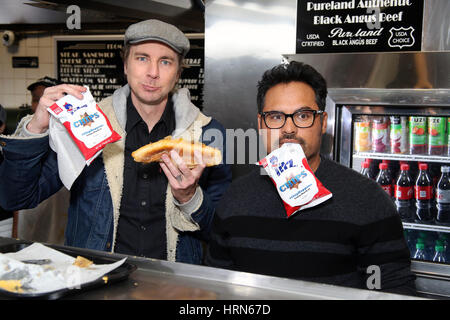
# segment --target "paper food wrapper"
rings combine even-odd
[[[263,166],[266,171],[275,185],[286,210],[287,217],[291,216],[298,211],[313,207],[323,202],[332,197],[332,193],[324,187],[320,181],[315,176],[308,164],[304,153],[300,145],[295,143],[286,143],[279,148],[273,151],[268,155],[256,164]]]
[[[87,90],[83,95],[83,99],[80,100],[71,95],[67,95],[55,102],[51,107],[47,108],[51,115],[49,126],[49,140],[51,149],[57,153],[59,175],[65,187],[70,190],[73,183],[82,171],[85,165],[88,165],[99,155],[106,144],[117,141],[121,138],[113,129],[107,117],[97,105],[88,88],[86,86]]]
[[[0,289],[19,294],[43,294],[65,289],[76,289],[85,284],[96,280],[125,263],[126,258],[114,263],[100,265],[92,264],[87,267],[79,267],[74,264],[76,258],[62,253],[38,243],[35,243],[15,253],[0,254]],[[21,262],[32,260],[43,260],[44,258],[49,262],[42,265]]]

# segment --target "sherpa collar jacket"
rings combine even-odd
[[[123,183],[124,156],[126,115],[126,101],[131,89],[127,85],[115,91],[113,95],[104,99],[98,104],[109,120],[113,128],[123,138],[105,146],[101,155],[84,169],[71,188],[71,197],[65,234],[65,245],[113,252],[119,218]],[[58,174],[57,159],[56,155],[49,146],[48,132],[40,135],[31,135],[25,128],[31,117],[28,116],[21,121],[15,133],[11,136],[0,136],[0,144],[3,150],[4,160],[0,166],[0,206],[10,210],[16,210],[34,207],[57,191],[63,186]],[[215,206],[231,182],[231,171],[228,165],[223,164],[214,167],[206,168],[199,182],[199,187],[194,198],[186,207],[177,205],[173,198],[169,184],[166,194],[166,216],[167,260],[200,264],[203,258],[201,239],[208,239],[210,227]],[[199,140],[208,145],[212,142],[203,138],[214,139],[215,135],[222,134],[222,139],[213,140],[224,142],[220,145],[213,146],[221,148],[225,160],[225,130],[217,121],[206,116],[190,102],[189,90],[180,88],[173,96],[176,129],[171,136],[180,137],[190,141]]]

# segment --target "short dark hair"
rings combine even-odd
[[[327,86],[326,81],[321,74],[309,65],[301,62],[291,61],[292,62],[278,65],[264,72],[262,79],[258,82],[257,89],[257,99],[258,113],[262,112],[264,105],[266,93],[271,88],[281,83],[286,84],[292,82],[303,82],[311,86],[315,93],[316,102],[320,110],[325,110],[327,93]]]

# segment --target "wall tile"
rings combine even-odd
[[[14,79],[10,78],[5,78],[7,79],[2,79],[2,85],[4,88],[4,93],[7,95],[13,95],[14,93]]]
[[[23,95],[15,95],[15,105],[18,107],[22,106],[23,104],[27,104],[27,99],[26,94],[21,94]]]
[[[38,56],[39,54],[39,52],[38,47],[26,47],[26,55],[29,56]],[[40,64],[40,61],[39,62]]]
[[[15,105],[15,97],[14,95],[6,94],[7,95],[3,95],[2,100],[1,98],[0,102],[5,108],[17,108],[19,107]]]
[[[20,42],[19,42],[17,50],[12,56],[26,56],[26,51],[27,47],[25,43],[22,41]]]
[[[49,47],[53,48],[53,37],[49,36],[44,36],[46,37],[39,37],[38,40],[39,47]]]
[[[36,81],[40,76],[39,77],[40,72],[39,68],[29,68],[31,69],[27,69],[26,75],[26,79],[32,79],[30,80]]]
[[[39,50],[39,59],[40,63],[53,63],[53,53],[52,48],[46,47],[40,47]]]
[[[6,65],[5,63],[1,63],[0,61],[0,79],[3,79],[7,77],[6,70]]]
[[[4,64],[5,79],[6,78],[11,78],[13,77],[14,69],[13,67],[12,69],[12,61],[9,62]]]
[[[13,68],[13,74],[12,74],[14,79],[25,79],[26,77],[26,68]]]
[[[7,51],[6,47],[2,45],[0,48],[0,63],[8,63],[6,62],[10,61],[10,56]]]
[[[26,46],[29,47],[38,47],[38,38],[36,37],[28,37],[25,42],[26,42]]]
[[[40,77],[46,76],[55,77],[54,71],[54,65],[49,63],[50,64],[42,64],[40,68]]]
[[[25,79],[15,79],[13,80],[14,86],[14,93],[17,94],[26,94],[26,83]]]

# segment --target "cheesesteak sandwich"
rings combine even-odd
[[[195,159],[194,155],[194,151],[197,150],[201,153],[203,161],[207,167],[218,165],[222,162],[222,155],[220,150],[212,147],[206,146],[205,144],[198,142],[189,142],[181,138],[175,139],[168,135],[167,137],[156,142],[144,146],[132,152],[132,156],[136,162],[148,163],[153,162],[162,162],[161,158],[163,154],[168,154],[171,150],[175,150],[185,162],[189,168],[193,168],[198,164]]]

